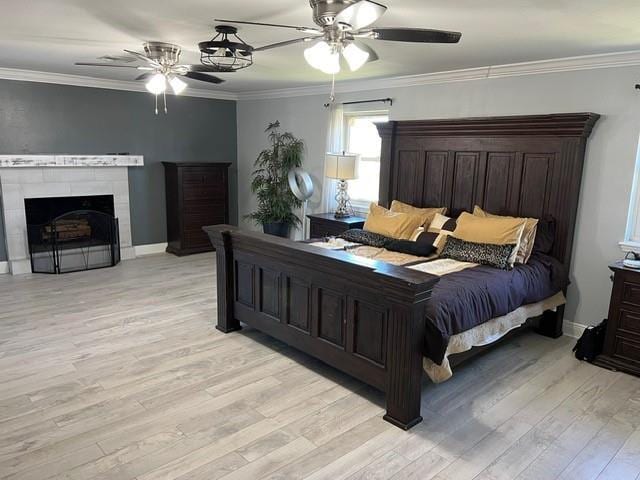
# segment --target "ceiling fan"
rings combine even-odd
[[[143,72],[134,80],[146,81],[145,88],[156,96],[156,115],[157,113],[157,95],[165,95],[169,86],[175,95],[180,95],[188,85],[178,77],[184,77],[217,85],[225,81],[220,78],[206,73],[217,73],[225,71],[214,66],[206,65],[199,65],[179,64],[181,49],[178,45],[161,42],[148,42],[143,44],[145,54],[129,50],[123,50],[128,54],[145,63],[141,65],[136,65],[117,63],[76,62],[75,65],[97,67],[132,68]],[[167,110],[165,97],[164,106],[165,114]]]
[[[309,35],[303,37],[276,43],[253,49],[254,52],[287,46],[298,43],[318,41],[304,51],[304,56],[309,65],[328,74],[337,74],[340,70],[340,55],[344,58],[352,72],[356,71],[366,63],[379,59],[376,52],[362,40],[377,40],[422,43],[457,43],[461,37],[461,32],[413,28],[367,28],[384,14],[388,7],[371,0],[308,0],[313,10],[313,19],[318,27],[306,27],[245,21],[215,19],[221,22],[267,26],[272,27],[293,29]]]

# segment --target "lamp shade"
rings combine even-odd
[[[343,153],[339,154],[333,153],[327,153],[325,159],[325,176],[329,178],[344,180],[351,180],[357,178],[357,154]]]

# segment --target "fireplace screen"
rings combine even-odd
[[[63,273],[113,266],[120,262],[120,253],[118,220],[112,214],[91,210],[76,210],[64,214],[42,224],[27,224],[32,269],[33,273]]]

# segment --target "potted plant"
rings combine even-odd
[[[301,224],[300,219],[293,213],[294,209],[301,207],[301,202],[294,196],[289,187],[288,180],[288,174],[290,170],[301,166],[304,146],[303,141],[298,139],[290,132],[281,133],[279,129],[281,123],[277,121],[268,125],[265,131],[268,135],[270,147],[260,152],[254,164],[255,169],[252,175],[251,190],[257,196],[258,206],[256,211],[247,215],[246,217],[263,226],[263,232],[287,238],[291,227]]]

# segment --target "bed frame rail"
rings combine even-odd
[[[262,234],[243,231],[228,225],[204,227],[216,249],[218,302],[218,329],[226,333],[238,330],[245,323],[385,392],[387,412],[384,419],[403,429],[408,429],[421,421],[420,409],[425,308],[438,277],[421,272],[360,258],[345,252],[332,251]]]

